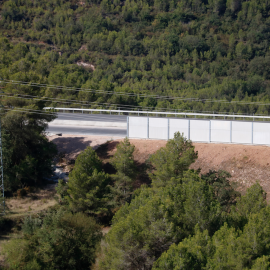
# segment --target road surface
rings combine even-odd
[[[96,127],[82,126],[78,127],[68,126],[49,126],[46,131],[47,132],[55,134],[60,133],[64,134],[79,135],[95,135],[114,136],[124,137],[128,134],[127,133],[126,129],[122,128],[104,128]]]
[[[92,121],[111,122],[121,122],[126,123],[127,121],[127,116],[122,115],[118,115],[100,114],[90,114],[72,113],[58,113],[57,116],[58,114],[57,120],[69,120],[88,121]]]
[[[113,136],[124,137],[128,134],[126,128],[120,127],[110,127],[88,126],[62,125],[51,125],[49,124],[46,132],[56,134],[58,133],[76,135],[96,135]],[[97,122],[116,122],[127,123],[127,116],[119,115],[113,115],[95,114],[63,113],[58,113],[58,118],[55,120],[64,120]]]

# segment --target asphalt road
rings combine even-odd
[[[57,120],[70,120],[87,121],[91,121],[110,122],[127,122],[127,116],[122,115],[118,115],[100,114],[90,114],[72,113],[57,113],[58,117]]]
[[[106,127],[84,126],[79,126],[57,125],[49,125],[46,131],[50,133],[54,133],[54,134],[58,133],[76,135],[95,135],[112,136],[125,137],[127,133],[126,128],[112,127]],[[58,113],[58,117],[57,120],[74,120],[83,121],[106,122],[123,122],[123,123],[127,122],[127,116],[119,115],[92,114],[66,113]]]
[[[58,133],[76,135],[95,135],[114,136],[125,137],[127,133],[126,129],[116,128],[104,128],[96,127],[82,126],[78,127],[68,126],[49,126],[46,131],[50,133],[54,133],[54,134]]]

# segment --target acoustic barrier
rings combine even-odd
[[[195,142],[206,142],[227,143],[250,144],[270,145],[270,123],[257,122],[235,121],[217,120],[179,119],[144,117],[128,117],[127,126],[127,134],[129,138],[160,139],[167,140],[173,138],[175,132],[183,133],[185,137]]]
[[[149,138],[149,118],[129,117],[127,119],[128,131],[128,135],[129,137],[142,138]]]

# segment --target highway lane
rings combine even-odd
[[[59,126],[48,126],[46,132],[57,134],[56,133],[68,134],[73,135],[94,135],[111,136],[126,137],[127,133],[127,132],[126,128],[109,128],[86,126]]]
[[[107,123],[112,123],[116,122],[125,124],[127,121],[127,116],[120,115],[98,114],[92,114],[70,113],[58,113],[56,120],[64,121],[56,124],[49,123],[48,127],[46,132],[53,133],[58,133],[76,135],[95,135],[114,136],[125,137],[127,133],[126,127],[106,127]],[[104,126],[88,126],[86,122],[100,123],[104,122]],[[70,119],[73,125],[66,125]],[[82,122],[81,125],[79,125],[79,122]],[[78,121],[78,126],[76,122],[76,121]]]
[[[91,121],[110,122],[127,122],[127,116],[123,115],[118,115],[100,114],[95,114],[69,113],[57,113],[57,117],[58,116],[56,120],[70,120],[87,121]]]

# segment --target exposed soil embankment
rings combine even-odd
[[[217,144],[204,144],[196,143],[194,148],[198,151],[199,157],[196,162],[192,166],[192,168],[201,168],[203,173],[213,169],[218,170],[220,169],[228,171],[232,176],[231,180],[239,183],[240,191],[248,187],[249,187],[257,181],[261,184],[264,189],[268,193],[268,201],[270,197],[270,147],[266,146],[237,145]]]
[[[242,191],[257,181],[262,185],[264,189],[268,193],[268,201],[270,197],[270,147],[266,146],[237,145],[231,144],[212,144],[194,143],[196,151],[198,151],[198,158],[191,168],[196,169],[201,168],[201,172],[205,173],[211,170],[227,170],[232,176],[231,180],[239,183],[239,190]],[[96,148],[108,141],[107,152],[103,159],[106,162],[113,154],[116,150],[116,145],[123,139],[101,136],[70,136],[66,135],[62,137],[50,137],[50,140],[57,144],[59,151],[64,153],[67,159],[74,159],[83,150],[89,145]],[[157,150],[166,145],[166,141],[160,140],[146,140],[130,139],[131,143],[135,145],[136,149],[134,155],[136,161],[140,164],[144,163],[148,158],[152,154]]]

